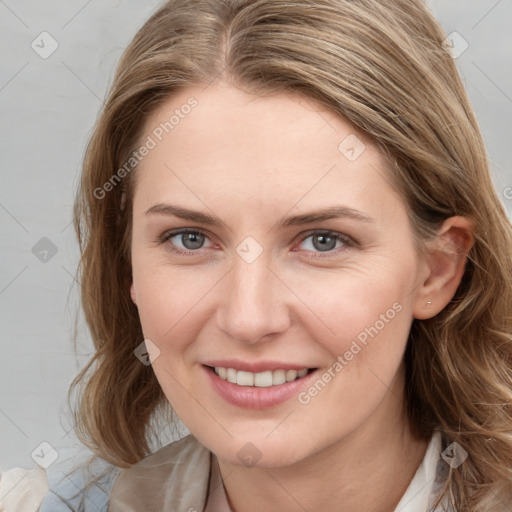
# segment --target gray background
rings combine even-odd
[[[122,49],[159,3],[155,0],[74,0],[70,1],[0,0],[0,36],[3,52],[0,71],[1,153],[0,223],[1,227],[0,308],[1,319],[0,374],[0,465],[4,470],[13,466],[33,467],[31,454],[42,441],[49,442],[60,454],[75,443],[66,406],[67,388],[72,378],[91,353],[91,342],[81,320],[79,354],[74,351],[72,340],[73,321],[78,309],[77,283],[73,279],[78,259],[78,252],[71,220],[71,209],[84,149]],[[478,117],[490,155],[495,183],[510,214],[512,207],[512,127],[512,0],[431,0],[430,4],[448,34],[456,30],[470,45],[457,62]],[[43,49],[39,35],[45,30],[59,45],[52,55],[43,59],[31,46],[33,40],[44,52],[50,48],[51,40],[46,38]]]

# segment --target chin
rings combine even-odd
[[[214,441],[210,444],[207,439],[204,442],[197,437],[201,442],[221,460],[240,467],[254,467],[264,469],[272,469],[290,466],[303,460],[311,455],[303,443],[297,442],[292,442],[293,436],[288,436],[288,441],[284,442],[277,437],[273,440],[264,438],[266,434],[261,436],[256,435],[240,437],[236,437],[228,444],[219,445],[219,443]],[[297,445],[300,445],[300,451]]]

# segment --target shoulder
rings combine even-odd
[[[31,470],[16,468],[3,472],[0,476],[0,512],[68,512],[72,510],[80,510],[86,512],[146,511],[164,509],[159,505],[147,508],[149,503],[175,505],[179,503],[188,504],[186,510],[195,506],[199,511],[206,498],[211,460],[209,451],[191,435],[162,448],[129,468],[123,469],[92,456],[80,462],[67,459],[58,464],[54,464],[46,470],[38,466]]]
[[[211,457],[209,450],[199,443],[193,436],[189,435],[162,448],[133,466],[122,470],[117,476],[112,489],[109,506],[109,512],[127,511],[163,510],[170,509],[177,510],[202,509],[206,499],[210,471]]]
[[[107,512],[109,495],[114,480],[120,468],[95,457],[72,467],[63,465],[57,468],[52,467],[52,472],[48,472],[49,490],[38,512],[67,512],[71,511],[92,512]]]
[[[118,479],[124,476],[135,474],[142,472],[145,474],[149,471],[163,467],[170,471],[176,471],[179,465],[180,472],[184,464],[189,464],[193,465],[209,457],[210,452],[192,435],[188,435],[180,440],[171,443],[163,447],[154,453],[146,457],[134,465],[121,471]]]
[[[1,473],[0,478],[0,512],[37,512],[44,498],[48,491],[48,484],[46,471],[38,466],[36,468],[29,470],[17,467]]]
[[[33,497],[29,507],[25,508],[25,501],[21,501],[16,492],[16,500],[11,503],[5,500],[11,499],[11,493],[4,499],[0,512],[68,512],[78,510],[82,512],[107,512],[108,498],[111,487],[119,468],[94,455],[83,447],[62,447],[58,459],[45,470],[38,467],[27,474],[23,481],[30,487],[30,492]]]

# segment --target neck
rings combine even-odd
[[[262,510],[278,510],[283,512],[301,510],[322,510],[326,512],[358,512],[362,510],[374,512],[393,512],[412,479],[426,452],[428,441],[416,437],[410,428],[403,406],[403,400],[397,400],[398,390],[390,390],[387,403],[380,406],[368,420],[356,430],[324,449],[290,466],[275,468],[248,468],[234,465],[222,460],[218,461],[227,497],[233,512],[258,512]]]

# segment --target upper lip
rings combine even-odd
[[[267,371],[273,371],[281,369],[286,370],[300,370],[304,368],[315,368],[307,364],[303,365],[299,364],[281,362],[277,361],[261,361],[253,362],[231,359],[229,360],[212,360],[201,363],[206,366],[215,367],[232,368],[238,371],[245,371],[255,373]]]

